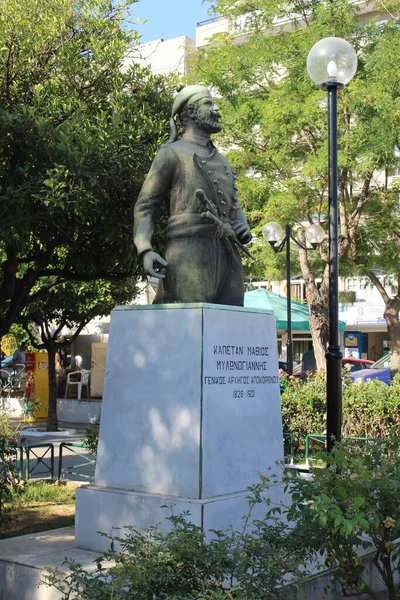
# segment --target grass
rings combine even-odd
[[[74,525],[75,511],[75,490],[81,483],[67,482],[37,481],[31,481],[22,485],[17,492],[13,492],[13,500],[6,508],[8,515],[11,519],[7,527],[6,531],[0,532],[0,539],[12,537]]]
[[[13,501],[20,507],[28,506],[34,503],[39,503],[44,502],[56,504],[74,504],[76,484],[74,486],[69,482],[64,482],[60,484],[57,482],[40,480],[38,481],[30,481],[23,484],[21,491],[14,494]]]

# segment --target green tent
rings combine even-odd
[[[276,318],[278,330],[287,330],[287,300],[286,296],[282,296],[264,289],[255,289],[245,293],[244,306],[250,308],[266,309],[273,312]],[[292,300],[291,305],[292,331],[310,331],[308,306]],[[341,332],[345,329],[346,323],[339,320],[339,328]]]

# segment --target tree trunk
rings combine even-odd
[[[321,290],[315,289],[307,294],[307,299],[310,315],[310,327],[316,363],[317,370],[326,370],[326,359],[325,357],[328,345],[329,337],[329,326],[328,303],[328,298],[323,297]]]
[[[47,431],[58,431],[57,406],[57,384],[55,362],[56,348],[55,344],[50,342],[46,343],[48,354],[48,363],[49,385],[49,403],[48,412]]]
[[[393,376],[400,373],[400,323],[399,319],[400,299],[397,295],[395,298],[391,298],[386,302],[384,314],[390,339],[391,359],[391,376]]]
[[[300,248],[299,253],[300,265],[307,292],[307,300],[310,317],[310,327],[317,370],[326,370],[326,360],[325,355],[327,350],[329,338],[329,266],[325,265],[321,287],[317,287],[315,275],[309,264],[306,251]],[[301,242],[305,244],[304,236],[299,237]]]

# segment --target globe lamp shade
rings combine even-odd
[[[283,239],[284,235],[283,230],[280,224],[276,222],[269,222],[263,226],[262,231],[263,236],[269,244],[273,247]]]
[[[329,37],[321,40],[314,45],[310,51],[307,58],[307,67],[310,78],[322,89],[326,89],[330,86],[342,87],[351,81],[355,74],[357,67],[357,58],[356,53],[351,44],[342,38],[333,37]]]
[[[311,245],[314,249],[318,247],[321,243],[325,237],[325,232],[321,225],[317,224],[313,224],[306,228],[305,233],[306,239],[309,245]]]

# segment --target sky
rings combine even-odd
[[[206,0],[203,4],[202,0],[140,0],[134,7],[134,13],[137,18],[146,19],[147,23],[142,26],[137,26],[137,30],[142,36],[141,43],[143,43],[157,39],[162,38],[166,40],[185,35],[194,39],[196,34],[196,23],[211,18],[207,13],[210,7],[210,3]]]

